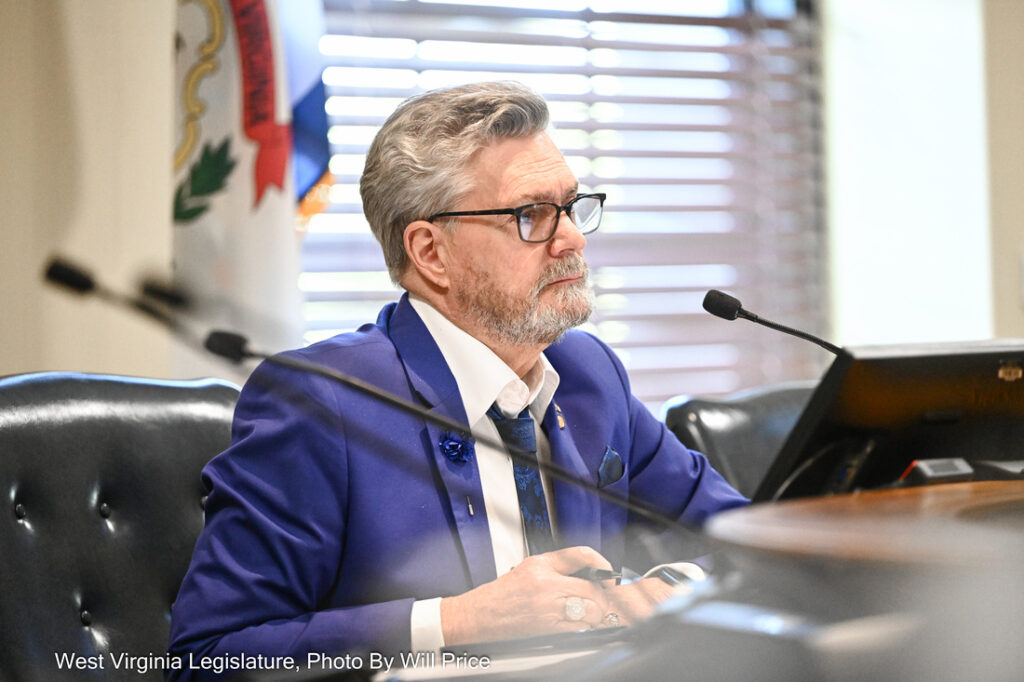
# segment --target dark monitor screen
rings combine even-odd
[[[843,349],[825,374],[753,497],[757,501],[847,492],[893,485],[915,459],[960,458],[968,460],[1024,460],[1024,340],[897,346],[881,346]]]

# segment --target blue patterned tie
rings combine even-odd
[[[528,550],[531,555],[550,551],[554,549],[552,530],[538,467],[514,461],[513,466],[519,502],[524,524]],[[494,422],[505,444],[530,456],[536,461],[536,443],[534,423],[527,407],[514,419],[507,419],[495,403],[486,413]]]

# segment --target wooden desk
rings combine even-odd
[[[1024,480],[951,484],[766,503],[715,515],[706,528],[710,536],[727,547],[755,597],[770,595],[770,605],[825,624],[804,642],[801,652],[808,657],[807,679],[992,679],[1020,679],[1024,656],[1020,646],[1024,590]]]
[[[727,545],[748,550],[800,557],[860,562],[876,562],[940,566],[967,566],[1024,556],[1024,481],[974,482],[857,493],[830,497],[802,499],[757,505],[720,514],[712,518],[707,529],[709,535]]]
[[[839,682],[870,680],[1018,680],[1024,667],[1019,628],[1024,607],[1021,571],[1007,560],[1024,555],[1024,481],[945,485],[768,503],[715,515],[706,530],[718,542],[727,545],[729,562],[743,569],[735,577],[724,571],[705,591],[678,598],[619,644],[551,668],[502,679],[591,679],[603,682],[631,679],[833,680]]]

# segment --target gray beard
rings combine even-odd
[[[468,276],[455,291],[455,299],[469,319],[484,329],[494,340],[513,345],[551,345],[567,331],[587,321],[594,309],[594,296],[588,282],[588,268],[581,255],[563,257],[547,269],[526,298],[518,299],[495,285],[489,273],[469,266]],[[541,308],[539,297],[545,286],[554,281],[582,273],[583,279],[571,285],[562,286],[553,301]]]

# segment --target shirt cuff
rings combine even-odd
[[[437,598],[415,601],[412,606],[411,615],[411,651],[438,651],[445,645],[444,640],[441,619],[440,603],[442,598]]]
[[[691,582],[699,582],[708,579],[708,572],[700,565],[694,562],[676,562],[672,563],[661,564],[650,569],[642,576],[645,578],[657,576],[667,581],[666,577],[677,578],[676,582],[684,580]],[[663,575],[667,568],[668,576]]]

